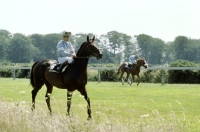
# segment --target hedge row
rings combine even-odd
[[[17,69],[16,71],[15,69],[15,74],[16,78],[29,78],[30,76],[30,70],[28,69]],[[8,69],[0,69],[0,77],[8,78],[13,77],[13,74],[14,70]]]
[[[200,82],[200,71],[194,70],[171,70],[169,71],[163,71],[164,77],[166,83],[186,83],[191,84],[189,83],[195,84],[193,83],[199,84]],[[160,83],[161,83],[162,79],[162,71],[160,70],[149,70],[145,71],[141,71],[140,76],[141,78],[141,82]],[[102,71],[101,72],[101,81],[121,81],[118,75],[114,74],[116,72],[112,70],[104,70]],[[184,60],[178,60],[170,64],[171,67],[196,67],[200,64],[198,64]],[[90,81],[96,80],[98,76],[94,76],[95,79],[92,79],[92,77],[89,78],[91,79]],[[136,76],[135,77],[134,81],[136,81],[138,80]],[[125,72],[124,77],[126,77],[126,73]]]
[[[190,70],[173,70],[169,71],[163,71],[165,76],[164,78],[166,83],[200,83],[200,71]],[[149,70],[145,71],[141,71],[140,75],[141,79],[141,82],[160,83],[161,83],[162,78],[162,74],[161,70]],[[101,74],[101,81],[110,81],[114,82],[121,81],[119,77],[114,70],[102,70],[100,74]],[[170,64],[171,67],[196,67],[197,65],[195,63],[183,60],[179,60]],[[16,70],[15,74],[17,78],[29,78],[30,76],[30,70],[22,69],[24,70]],[[13,70],[7,69],[0,69],[0,77],[12,77],[13,74]],[[88,71],[88,81],[98,81],[98,72],[92,71]],[[136,81],[138,80],[136,76],[135,77],[134,81]],[[126,75],[126,73],[124,73],[124,78]]]

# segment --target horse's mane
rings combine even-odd
[[[145,58],[141,58],[136,61],[141,60],[146,61]]]
[[[82,43],[82,44],[78,50],[76,54],[78,55],[80,51],[80,50],[86,42]],[[93,45],[96,47],[99,47],[94,43]]]
[[[79,54],[80,50],[86,42],[84,42],[84,44],[83,42],[77,52],[77,56]]]

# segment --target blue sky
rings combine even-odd
[[[156,38],[159,38],[165,41],[173,41],[176,36],[183,35],[190,38],[196,39],[200,39],[200,0],[122,0],[83,0],[19,0],[0,0],[0,29],[5,29],[13,33],[21,33],[27,35],[37,33],[42,34],[55,33],[59,33],[64,30],[70,30],[73,34],[82,32],[83,33],[94,33],[98,35],[106,33],[113,30],[132,36],[144,33]]]

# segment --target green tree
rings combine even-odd
[[[176,59],[180,59],[184,60],[185,56],[185,53],[184,53],[187,47],[188,42],[188,38],[184,36],[179,36],[177,37],[176,37],[174,42],[175,50],[175,57]]]
[[[102,52],[103,56],[101,62],[102,63],[114,63],[114,61],[113,54],[107,50],[110,48],[109,41],[109,40],[106,34],[103,34],[99,36],[96,40],[98,44],[98,46]]]
[[[123,37],[123,42],[125,46],[124,55],[124,60],[127,61],[128,61],[129,57],[133,52],[134,48],[133,43],[131,40],[132,40],[132,37],[128,35],[124,34]]]
[[[149,58],[151,54],[150,48],[151,50],[150,46],[151,47],[153,39],[151,36],[143,34],[141,34],[136,36],[137,38],[137,42],[140,47],[142,51],[142,56],[146,58],[146,59],[150,59]]]
[[[110,31],[112,32],[108,32],[107,34],[109,41],[111,49],[115,52],[113,52],[114,56],[115,57],[117,49],[121,49],[122,47],[123,45],[124,47],[123,38],[123,34],[116,31]]]
[[[165,56],[163,61],[168,63],[174,61],[175,61],[175,55],[174,42],[167,42],[166,44],[165,42],[164,51],[165,52],[163,52]]]
[[[154,64],[161,64],[162,59],[163,57],[163,55],[164,51],[163,53],[164,47],[164,41],[160,40],[162,39],[155,38],[154,37],[153,42],[150,47],[150,53],[151,51],[150,57],[154,59],[151,59],[151,63]]]
[[[57,56],[56,47],[58,42],[62,39],[62,35],[61,34],[57,34],[53,33],[54,34],[48,34],[44,35],[44,45],[43,45],[44,47],[41,52],[43,52],[44,58],[45,59],[53,59],[57,60]]]
[[[105,49],[102,49],[102,52],[103,56],[101,62],[104,63],[114,63],[114,58],[113,58],[111,53],[107,51],[109,50]]]
[[[9,31],[5,30],[0,30],[0,61],[5,60],[7,56],[7,53],[8,47],[10,43],[11,37],[11,33]]]
[[[8,56],[10,57],[8,57],[11,62],[17,63],[21,63],[30,62],[32,58],[32,52],[34,47],[32,46],[31,41],[29,38],[22,34],[18,33],[16,33],[11,40],[9,47]]]
[[[185,56],[185,60],[196,62],[199,62],[199,59],[200,55],[199,57],[200,51],[200,40],[190,39],[188,39],[188,43],[186,47],[187,47],[184,52]]]
[[[199,62],[200,40],[190,39],[186,38],[188,37],[183,36],[180,36],[176,37],[174,42],[175,52],[175,58],[178,59],[186,60],[195,62]]]
[[[164,49],[165,45],[164,41],[158,38],[154,38],[148,35],[142,34],[141,34],[137,36],[137,42],[139,46],[142,50],[142,56],[147,59],[147,62],[151,64],[161,64],[163,60],[163,58],[165,54]]]
[[[36,61],[44,59],[46,57],[44,52],[43,52],[45,48],[45,40],[44,35],[38,34],[34,34],[29,36],[31,40],[31,42],[35,48],[35,50],[33,52],[33,60]]]

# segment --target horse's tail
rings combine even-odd
[[[30,84],[31,84],[33,88],[35,88],[35,84],[34,79],[33,70],[34,66],[40,61],[38,61],[34,63],[31,70],[30,80]]]
[[[118,76],[121,71],[122,65],[121,65],[116,72],[116,73]]]

